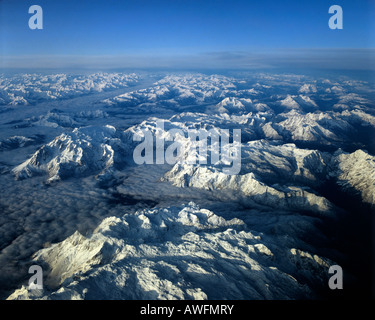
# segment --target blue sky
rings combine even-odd
[[[147,59],[149,64],[166,64],[173,60],[177,64],[189,56],[198,61],[200,56],[209,60],[235,61],[237,56],[244,63],[244,55],[247,64],[258,63],[262,56],[272,55],[278,52],[287,56],[286,52],[305,52],[321,49],[325,52],[330,48],[339,52],[349,49],[358,49],[363,55],[364,49],[375,48],[374,32],[375,0],[311,0],[307,1],[295,0],[245,0],[183,0],[125,0],[83,0],[79,1],[65,0],[41,0],[23,1],[0,0],[0,53],[3,57],[1,66],[41,61],[42,57],[50,64],[64,60],[82,64],[90,62],[94,64],[112,57],[113,63],[121,63],[121,58],[128,58],[128,64],[143,65]],[[332,30],[328,28],[328,8],[334,4],[342,5],[344,15],[344,30]],[[28,7],[38,3],[43,9],[43,30],[29,30],[28,25],[29,16]]]

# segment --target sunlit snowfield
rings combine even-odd
[[[248,72],[226,74],[180,73],[113,73],[83,74],[3,74],[0,78],[0,297],[14,299],[307,299],[349,296],[367,296],[372,285],[372,219],[375,200],[375,98],[375,85],[364,78],[335,75],[321,76]],[[220,164],[190,164],[136,165],[133,159],[133,151],[138,142],[133,141],[134,132],[147,129],[162,137],[172,128],[184,130],[241,129],[241,172],[237,175],[224,175]],[[44,290],[29,290],[27,284],[29,278],[28,267],[33,264],[42,265],[45,275]],[[329,267],[336,264],[343,268],[345,290],[332,292],[328,287]],[[164,119],[165,131],[158,130],[157,124]],[[188,145],[189,138],[180,140]]]

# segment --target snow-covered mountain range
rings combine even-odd
[[[122,217],[111,217],[104,220],[89,237],[82,236],[78,231],[62,242],[54,244],[37,252],[34,257],[35,263],[46,263],[50,267],[45,281],[52,290],[30,290],[26,287],[16,290],[8,299],[209,299],[269,299],[310,298],[313,293],[307,284],[300,283],[293,276],[278,268],[277,259],[259,234],[243,230],[243,221],[238,219],[226,220],[205,209],[201,209],[192,202],[185,206],[140,211],[135,214],[126,214]],[[319,281],[324,281],[330,261],[293,248],[284,248],[284,268],[295,273],[301,264],[313,274],[321,275]]]
[[[109,170],[115,165],[119,166],[125,162],[125,158],[127,154],[127,145],[121,142],[122,135],[116,131],[114,127],[109,125],[102,127],[86,127],[74,130],[68,134],[62,134],[36,151],[32,157],[12,170],[18,179],[29,177],[44,172],[48,174],[48,182],[59,180],[62,178],[77,177],[85,175],[102,174]]]
[[[135,83],[139,80],[139,76],[134,73],[130,74],[116,73],[106,73],[101,72],[87,75],[75,75],[62,73],[58,74],[19,74],[8,77],[0,77],[0,105],[6,105],[11,106],[35,104],[37,102],[45,100],[53,100],[69,98],[84,94],[119,88],[123,88]]]
[[[319,298],[327,283],[329,265],[350,261],[348,253],[336,245],[336,231],[323,228],[326,224],[350,218],[353,213],[336,200],[336,194],[344,194],[372,210],[375,203],[375,146],[370,136],[375,132],[374,85],[369,82],[344,78],[321,78],[299,75],[257,73],[252,75],[158,74],[95,73],[87,75],[53,74],[49,75],[27,74],[0,77],[0,111],[3,117],[0,132],[0,175],[2,182],[0,229],[3,233],[0,257],[0,284],[6,284],[9,277],[15,281],[0,294],[11,299],[278,299]],[[239,171],[231,174],[224,170],[232,163],[221,157],[213,161],[217,145],[212,139],[207,145],[207,162],[203,161],[200,153],[201,139],[196,140],[194,135],[220,134],[228,129],[230,143],[234,141],[234,130],[241,131],[238,147]],[[22,269],[31,264],[40,264],[45,272],[45,288],[40,291],[28,289]],[[133,153],[147,135],[151,136],[152,164],[137,164]],[[157,163],[157,154],[165,155],[173,142],[182,148],[172,162]],[[22,209],[17,204],[17,194],[22,196]],[[80,227],[74,225],[71,218],[79,220]],[[45,192],[45,196],[38,198],[36,192]],[[160,147],[155,141],[165,141]],[[361,274],[353,274],[352,280]]]

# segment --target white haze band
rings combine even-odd
[[[133,141],[142,141],[135,148],[133,152],[133,159],[136,164],[168,164],[173,165],[177,163],[183,164],[194,165],[198,163],[201,165],[210,165],[221,166],[223,174],[234,175],[239,174],[241,167],[241,129],[234,129],[231,137],[229,129],[190,129],[185,132],[181,129],[173,128],[167,131],[164,130],[164,122],[158,121],[154,132],[148,129],[142,129],[134,133],[133,137]]]

